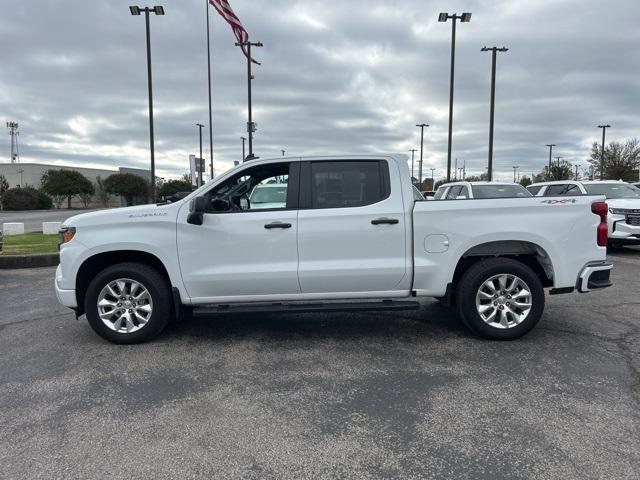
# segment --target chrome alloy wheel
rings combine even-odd
[[[132,279],[123,278],[111,281],[100,291],[97,301],[98,314],[103,323],[111,330],[121,333],[133,333],[143,328],[151,317],[153,309],[153,303],[150,293],[144,285]]]
[[[512,274],[501,274],[489,277],[480,287],[476,295],[476,309],[482,320],[489,325],[496,328],[505,329],[515,327],[524,321],[530,313],[532,306],[532,296],[530,287],[520,278]]]

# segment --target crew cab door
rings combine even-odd
[[[182,276],[187,292],[194,302],[221,301],[230,297],[240,297],[244,300],[251,300],[250,296],[300,294],[297,273],[298,259],[296,238],[298,229],[297,214],[297,205],[299,174],[299,162],[280,162],[249,166],[205,193],[208,206],[201,225],[188,224],[182,209],[177,224],[177,248]],[[252,195],[256,186],[280,184],[282,188],[262,188],[259,195]]]
[[[405,233],[406,225],[405,209],[397,164],[385,160],[321,160],[304,162],[301,167],[300,200],[298,225],[299,282],[303,294],[327,293],[372,292],[392,291],[409,288],[408,264]]]

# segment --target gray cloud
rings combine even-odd
[[[466,162],[468,171],[481,172],[486,164],[489,105],[490,54],[480,52],[481,46],[505,45],[511,49],[498,57],[495,148],[496,174],[509,179],[515,163],[526,173],[537,171],[546,163],[546,143],[557,143],[558,154],[571,161],[584,163],[592,142],[599,139],[598,122],[611,122],[610,140],[638,136],[639,31],[634,23],[640,15],[640,3],[631,0],[616,2],[615,9],[600,1],[404,1],[262,1],[230,0],[254,40],[261,40],[266,45],[255,54],[264,64],[255,68],[254,116],[260,127],[255,137],[255,152],[262,157],[279,155],[282,147],[291,155],[349,152],[404,152],[419,145],[419,130],[413,126],[423,121],[431,124],[425,135],[425,168],[436,167],[438,176],[445,173],[447,138],[450,25],[437,23],[438,11],[473,11],[472,21],[458,27],[453,155]],[[91,166],[145,166],[148,162],[148,131],[143,18],[130,16],[127,1],[91,2],[76,0],[13,2],[2,0],[0,68],[0,111],[5,119],[20,121],[22,161],[52,161]],[[161,176],[176,176],[188,169],[187,155],[197,151],[197,122],[207,123],[206,61],[204,0],[183,1],[165,0],[166,16],[151,19],[157,163]],[[214,161],[220,173],[240,157],[240,140],[246,121],[246,65],[228,26],[212,11],[214,127]],[[0,149],[8,158],[8,135],[1,136]]]

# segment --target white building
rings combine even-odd
[[[150,181],[150,170],[122,167],[118,169],[100,169],[80,167],[74,167],[50,164],[26,163],[0,163],[0,175],[4,176],[9,184],[10,189],[17,186],[26,187],[28,186],[36,188],[40,187],[42,175],[48,170],[68,170],[77,171],[83,175],[95,185],[98,176],[104,181],[110,175],[118,173],[131,173],[143,177],[146,181]],[[72,198],[71,204],[72,208],[81,208],[85,206],[77,196]],[[112,196],[109,202],[109,206],[120,206],[122,203],[121,199],[116,196]],[[89,206],[96,207],[100,207],[98,199],[94,197]]]

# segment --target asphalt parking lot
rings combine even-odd
[[[156,342],[135,346],[116,346],[99,339],[84,320],[76,321],[72,313],[57,304],[53,291],[53,268],[0,272],[0,478],[218,478],[222,479],[413,478],[637,478],[640,474],[640,248],[613,251],[615,287],[599,292],[547,297],[547,310],[540,324],[527,336],[515,342],[487,342],[470,335],[452,313],[427,300],[418,313],[260,315],[188,321],[173,325]]]

